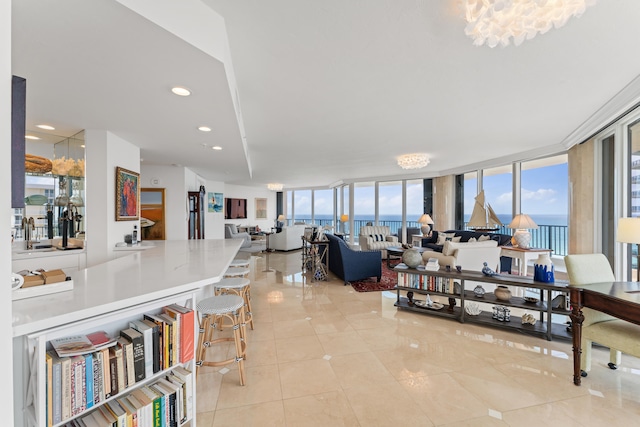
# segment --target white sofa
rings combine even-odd
[[[454,268],[458,265],[462,266],[462,270],[481,271],[485,261],[494,271],[498,271],[501,249],[495,240],[488,240],[479,242],[458,242],[446,241],[443,247],[442,253],[434,251],[426,251],[421,255],[425,264],[429,258],[437,258],[441,268],[449,265]]]
[[[399,246],[398,236],[392,236],[388,226],[361,226],[359,234],[359,246],[362,251],[377,250],[381,250],[381,258],[387,258],[386,248],[392,246]]]
[[[295,225],[287,227],[283,227],[281,232],[272,234],[269,237],[269,249],[284,251],[288,251],[302,248],[302,237],[307,226],[303,224],[300,225]]]

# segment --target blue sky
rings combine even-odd
[[[558,165],[522,170],[522,212],[531,215],[566,215],[568,211],[568,167],[566,162]],[[489,175],[484,177],[484,185],[486,200],[498,214],[511,216],[512,184],[512,174]],[[402,196],[400,183],[381,183],[379,187],[379,215],[401,215]],[[375,207],[373,183],[369,186],[355,188],[356,198],[354,205],[356,215],[373,215]],[[422,212],[422,181],[411,181],[407,186],[408,220],[417,220]],[[332,190],[315,190],[315,215],[331,215],[333,211],[333,199]],[[310,217],[311,209],[311,190],[296,191],[296,218]],[[476,180],[466,180],[465,185],[465,213],[470,214],[476,193]]]

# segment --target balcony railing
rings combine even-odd
[[[560,256],[564,256],[568,254],[568,226],[564,225],[538,225],[539,228],[530,230],[532,237],[530,247],[551,249],[553,255]],[[353,234],[356,242],[360,232],[360,228],[370,222],[374,223],[374,219],[367,219],[363,220],[354,220],[353,224],[354,228],[353,233],[349,229],[349,223],[344,228],[342,223],[333,231],[342,232],[346,229],[347,234]],[[399,235],[402,225],[402,221],[388,220],[380,220],[377,225],[388,226],[392,234]],[[321,226],[335,226],[333,220],[325,220],[315,219],[314,224]],[[512,230],[503,225],[495,232],[503,234],[512,234]],[[407,227],[415,227],[420,228],[420,224],[415,221],[407,221]],[[296,219],[296,221],[311,223],[311,218],[303,219]]]

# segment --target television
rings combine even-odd
[[[229,198],[224,198],[225,214],[225,219],[247,219],[247,199]]]

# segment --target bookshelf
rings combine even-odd
[[[172,304],[193,308],[198,298],[206,296],[208,286],[219,281],[239,249],[241,242],[237,239],[157,241],[153,248],[87,268],[71,275],[74,282],[73,290],[45,296],[13,301],[13,340],[14,380],[13,385],[15,426],[47,427],[47,363],[46,352],[51,349],[51,341],[58,338],[90,333],[103,330],[112,336],[118,336],[121,330],[128,328],[134,319],[141,319],[147,313],[161,313],[163,308]],[[192,418],[179,426],[196,426],[195,360],[193,355],[189,360],[165,368],[133,384],[123,391],[77,416],[84,416],[131,391],[145,388],[179,366],[193,372],[192,401]],[[194,352],[197,339],[197,313],[193,313]],[[52,424],[57,427],[66,423]]]
[[[570,333],[566,331],[566,325],[562,323],[553,323],[553,315],[567,316],[571,313],[564,306],[553,308],[549,301],[559,294],[568,294],[568,283],[559,281],[552,283],[535,282],[531,277],[510,275],[486,276],[480,272],[470,271],[447,271],[443,269],[432,271],[413,269],[395,269],[398,277],[396,308],[458,320],[462,323],[467,322],[477,323],[499,328],[515,330],[543,337],[550,341],[554,337],[564,339],[571,339]],[[497,299],[493,292],[486,292],[480,297],[475,295],[473,288],[479,283],[531,289],[539,295],[538,302],[528,302],[523,297],[512,296],[508,302]],[[534,325],[522,323],[522,317],[516,314],[510,316],[510,321],[502,321],[494,318],[492,310],[493,306],[501,306],[513,309],[515,313],[536,312],[536,321]],[[442,300],[444,307],[437,309],[422,307],[410,301],[411,292],[414,300],[425,300],[427,295],[434,300]],[[477,302],[482,311],[477,315],[471,315],[465,312],[465,303]]]

